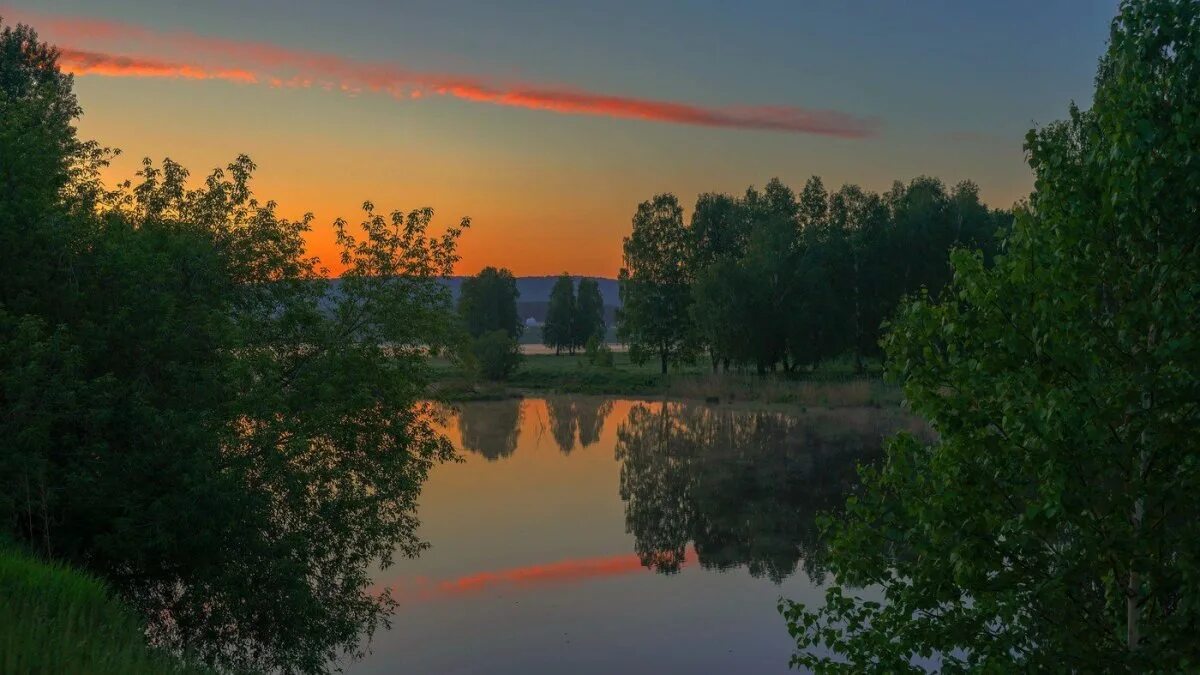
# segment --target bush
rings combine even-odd
[[[504,330],[495,330],[483,334],[474,340],[472,344],[472,350],[481,373],[486,378],[492,380],[504,380],[511,376],[522,360],[522,355],[517,340],[513,338]]]
[[[585,352],[588,362],[594,366],[604,368],[612,368],[614,365],[614,357],[612,349],[605,343],[600,340],[597,336],[593,335],[588,340],[585,346]]]

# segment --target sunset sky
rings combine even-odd
[[[366,198],[385,211],[432,206],[443,225],[469,215],[475,223],[462,242],[460,273],[472,273],[486,265],[507,266],[520,276],[561,272],[614,277],[636,204],[658,192],[674,191],[687,206],[702,191],[738,192],[777,176],[797,189],[814,173],[833,189],[849,181],[877,190],[921,174],[977,181],[991,206],[1009,206],[1032,187],[1019,144],[1028,127],[1062,118],[1071,99],[1086,107],[1116,1],[893,2],[879,1],[627,2],[382,2],[378,0],[208,0],[202,3],[135,0],[0,0],[4,22],[26,21],[63,50],[62,65],[76,74],[76,91],[85,110],[80,133],[125,151],[112,176],[130,177],[142,156],[180,160],[196,177],[244,152],[259,164],[255,191],[293,218],[311,210],[317,217],[310,247],[326,261],[333,262],[331,221],[339,215],[353,221]]]

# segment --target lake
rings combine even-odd
[[[436,468],[420,499],[421,536],[431,545],[418,559],[402,559],[376,576],[377,587],[389,587],[400,603],[391,629],[377,632],[367,659],[346,665],[350,673],[673,673],[784,673],[793,646],[775,606],[781,596],[814,603],[822,598],[824,549],[817,538],[816,513],[839,506],[856,483],[854,463],[879,457],[883,438],[901,428],[924,434],[924,426],[899,409],[757,410],[689,403],[567,396],[461,404],[448,415],[446,431],[465,461]]]

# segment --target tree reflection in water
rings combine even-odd
[[[575,396],[573,397],[551,397],[546,399],[550,430],[557,446],[565,454],[569,454],[576,446],[576,433],[578,436],[578,447],[585,448],[598,441],[606,419],[613,409],[612,401],[604,398]]]
[[[923,434],[923,426],[897,410],[859,409],[829,410],[793,416],[775,412],[734,411],[687,403],[636,404],[617,432],[616,457],[620,464],[620,495],[625,504],[626,530],[635,536],[635,549],[644,565],[667,574],[680,570],[688,543],[692,543],[703,568],[724,570],[744,565],[754,577],[766,576],[777,583],[793,574],[801,563],[809,577],[818,582],[823,579],[826,555],[815,517],[840,509],[857,482],[856,464],[882,456],[882,439],[903,427]]]
[[[521,399],[512,398],[498,401],[481,401],[462,406],[458,410],[457,421],[463,448],[481,455],[490,461],[511,456],[516,450],[520,424],[522,419]]]

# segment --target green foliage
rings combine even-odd
[[[585,353],[588,361],[592,366],[600,368],[612,368],[614,365],[614,357],[612,349],[594,334],[588,340],[585,346]]]
[[[168,653],[148,647],[143,634],[144,627],[133,612],[124,606],[102,582],[88,575],[61,565],[39,561],[0,541],[0,671],[7,673],[75,673],[125,675],[172,673],[210,673],[207,669],[196,666]]]
[[[395,601],[369,588],[371,571],[425,547],[416,535],[416,498],[430,467],[454,455],[428,409],[428,352],[456,348],[459,330],[442,277],[451,274],[464,222],[437,238],[427,234],[432,210],[377,215],[369,202],[360,228],[336,222],[345,273],[335,283],[319,275],[302,242],[311,220],[287,221],[251,193],[252,162],[244,156],[192,187],[186,169],[172,161],[146,162],[136,181],[108,190],[95,177],[105,155],[92,144],[75,142],[70,125],[79,110],[50,50],[22,27],[0,32],[0,104],[13,113],[0,116],[0,162],[8,185],[0,194],[0,238],[20,255],[19,274],[6,274],[0,289],[0,433],[0,523],[5,531],[48,558],[64,560],[104,578],[147,620],[149,637],[170,649],[188,649],[222,668],[326,671],[334,658],[361,653],[364,638],[385,621]]]
[[[1200,663],[1197,571],[1200,567],[1200,340],[1195,329],[1200,305],[1200,259],[1196,227],[1200,209],[1200,4],[1185,0],[1123,1],[1097,76],[1094,106],[1088,113],[1071,108],[1069,119],[1028,133],[1026,146],[1037,187],[992,268],[979,253],[959,252],[953,258],[954,279],[937,301],[925,294],[903,308],[887,341],[891,372],[902,381],[913,410],[930,421],[940,438],[931,446],[903,436],[891,442],[882,468],[865,472],[866,490],[834,528],[833,568],[839,583],[815,611],[792,603],[782,607],[799,649],[792,663],[820,672],[915,671],[913,659],[937,657],[945,671],[1190,672]],[[845,586],[878,586],[884,602],[868,602]],[[910,210],[941,208],[928,199],[905,196]]]
[[[0,215],[3,238],[0,242],[0,254],[6,274],[42,275],[50,272],[43,270],[25,270],[21,256],[51,242],[44,238],[51,234],[41,229],[25,232],[16,227],[19,222],[44,213],[55,203],[70,180],[73,159],[81,154],[82,146],[76,136],[73,121],[81,112],[71,87],[71,77],[57,69],[57,54],[51,46],[40,42],[32,28],[22,25],[0,25],[0,121],[0,156],[6,159],[0,172],[0,189],[6,207]],[[0,300],[11,307],[18,298],[5,294]]]
[[[661,194],[639,205],[633,219],[632,234],[624,239],[624,262],[619,274],[622,307],[618,316],[618,333],[630,346],[631,356],[638,362],[654,357],[659,359],[662,374],[667,372],[668,362],[688,357],[692,332],[689,310],[691,298],[688,264],[689,248],[680,205],[674,195]]]
[[[458,301],[458,311],[469,335],[474,338],[496,330],[502,330],[515,339],[519,338],[524,327],[518,314],[517,303],[519,296],[515,278],[510,270],[487,267],[474,276],[463,280]]]
[[[565,271],[556,281],[551,291],[545,322],[542,330],[544,346],[555,349],[557,355],[565,349],[573,355],[575,351],[575,325],[578,311],[573,280]]]
[[[810,370],[820,362],[848,353],[853,354],[858,372],[865,371],[864,359],[878,356],[882,324],[894,311],[903,295],[926,286],[935,296],[948,280],[948,251],[955,246],[979,247],[990,261],[996,249],[995,232],[1006,229],[1011,215],[984,207],[974,184],[965,181],[948,194],[939,180],[921,177],[906,185],[898,183],[885,197],[849,184],[829,195],[818,177],[808,179],[799,197],[775,178],[761,191],[750,188],[741,199],[715,194],[699,195],[687,234],[692,347],[706,348],[712,369],[748,366],[763,374],[781,367],[786,372]]]
[[[505,380],[514,372],[520,364],[522,359],[519,343],[504,330],[493,330],[473,339],[472,344],[472,352],[483,376],[494,381]]]

